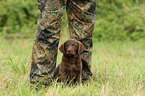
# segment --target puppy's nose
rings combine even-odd
[[[71,50],[66,50],[69,52],[71,52]]]

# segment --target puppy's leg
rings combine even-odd
[[[76,77],[76,83],[80,83],[81,81],[81,74],[78,74]]]
[[[64,75],[60,77],[62,83],[66,83],[67,77],[68,76]]]
[[[55,68],[53,78],[57,78],[59,75],[59,64],[56,69]]]

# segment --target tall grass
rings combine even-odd
[[[30,87],[29,80],[30,64],[31,52],[33,40],[30,39],[28,40],[17,39],[12,41],[0,40],[0,95],[3,96],[31,96],[35,95],[46,96],[69,96],[67,95],[74,96],[97,96],[95,95],[112,96],[120,95],[127,96],[144,96],[145,94],[145,58],[145,48],[144,41],[139,41],[133,42],[129,41],[123,42],[118,41],[110,42],[94,42],[94,46],[92,64],[93,79],[92,80],[84,84],[80,84],[72,86],[65,86],[54,81],[50,85],[46,87],[42,87],[37,93]],[[62,54],[58,53],[58,63],[60,62]],[[64,40],[62,38],[61,44]]]

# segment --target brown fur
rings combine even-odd
[[[67,79],[68,81],[73,80],[74,83],[79,82],[80,82],[82,73],[82,63],[81,59],[80,54],[81,53],[83,52],[85,48],[83,44],[81,42],[74,39],[70,39],[68,40],[61,45],[59,49],[60,49],[60,50],[63,54],[62,60],[60,64],[61,65],[58,65],[54,72],[54,76],[56,79],[56,77],[60,79],[62,81],[60,82],[66,83]]]

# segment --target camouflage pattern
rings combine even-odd
[[[52,80],[53,74],[53,72],[56,66],[57,53],[58,49],[59,40],[60,34],[60,29],[64,8],[66,7],[67,14],[69,26],[69,29],[71,38],[76,39],[82,42],[86,48],[86,49],[82,55],[81,55],[83,63],[83,72],[84,76],[91,75],[91,60],[93,44],[92,41],[92,36],[94,28],[95,19],[96,15],[96,0],[38,0],[38,7],[40,10],[40,16],[38,22],[37,21],[36,35],[33,46],[31,62],[30,78],[30,82],[33,83],[39,82],[45,84],[50,84],[48,83]]]

